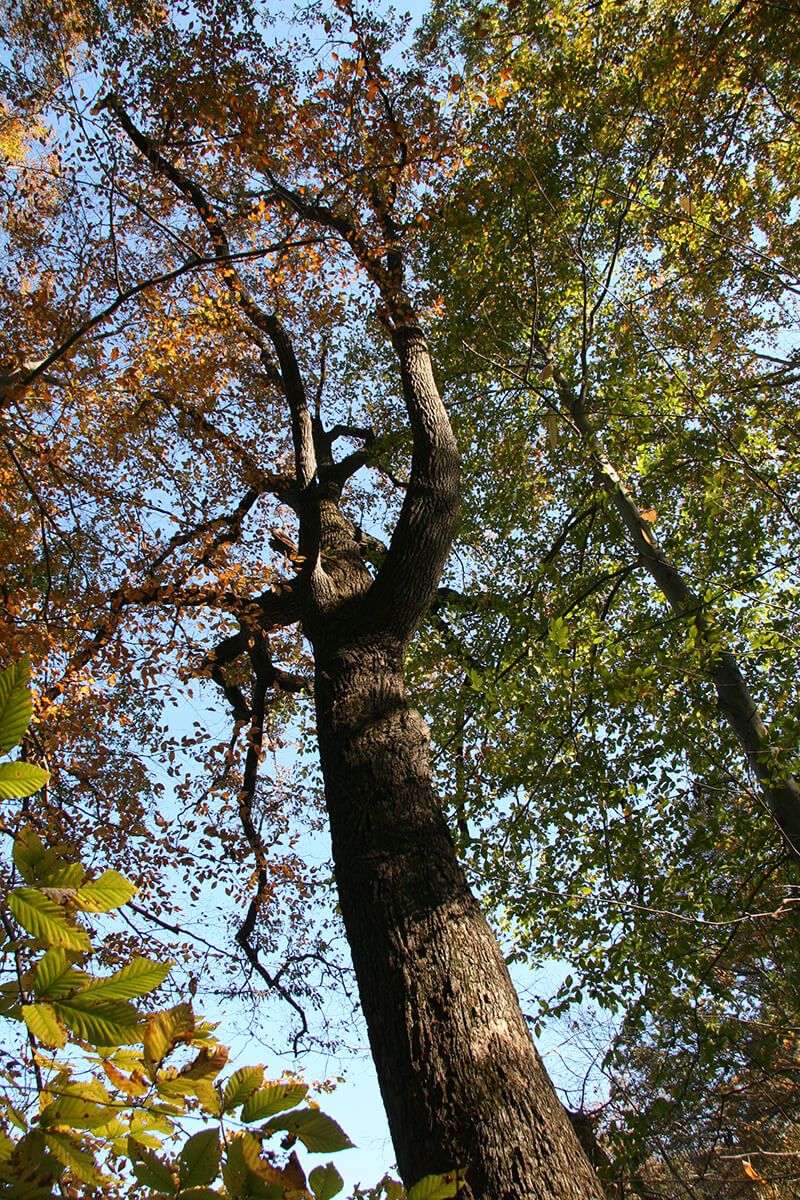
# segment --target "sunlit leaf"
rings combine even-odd
[[[83,928],[69,922],[66,918],[63,909],[39,891],[29,888],[17,888],[9,896],[9,907],[16,920],[35,938],[47,945],[63,947],[70,950],[84,951],[89,949],[89,940],[87,932]]]
[[[32,1035],[46,1045],[54,1047],[63,1047],[66,1042],[66,1036],[64,1030],[60,1027],[53,1008],[46,1004],[37,1004],[33,1005],[23,1005],[21,1011],[26,1024]]]
[[[99,878],[83,885],[76,891],[75,904],[80,910],[88,912],[108,912],[125,904],[136,894],[137,888],[115,870],[106,869]]]
[[[32,702],[29,689],[30,671],[30,664],[27,658],[22,659],[0,671],[0,754],[8,753],[12,748],[21,742],[30,722],[32,710]],[[8,795],[28,795],[28,792],[8,793]]]
[[[308,1089],[306,1085],[294,1083],[285,1084],[271,1083],[264,1086],[249,1095],[242,1110],[241,1119],[249,1123],[262,1120],[274,1114],[296,1106],[306,1096]]]
[[[328,1153],[351,1148],[353,1144],[337,1123],[332,1119],[317,1109],[304,1109],[271,1119],[264,1128],[269,1131],[285,1130],[300,1139],[309,1151],[320,1153]]]
[[[23,798],[29,796],[43,787],[50,777],[50,773],[34,764],[22,762],[0,763],[0,797],[7,799],[12,798]]]

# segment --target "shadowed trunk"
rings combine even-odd
[[[428,731],[420,714],[407,705],[397,647],[373,644],[348,646],[318,662],[316,684],[318,729],[340,902],[354,963],[371,1045],[401,1175],[407,1187],[426,1175],[459,1167],[466,1170],[471,1196],[494,1200],[600,1197],[601,1190],[537,1054],[496,941],[466,883],[431,780]]]
[[[426,1175],[465,1170],[468,1183],[462,1194],[480,1200],[553,1200],[600,1199],[602,1191],[535,1050],[498,945],[468,886],[432,784],[428,730],[420,714],[407,704],[402,667],[406,647],[429,606],[451,544],[457,518],[458,458],[454,438],[434,381],[426,344],[417,327],[401,327],[393,332],[414,441],[411,479],[386,560],[373,583],[360,559],[359,548],[331,496],[315,505],[319,558],[310,578],[310,604],[304,623],[315,650],[317,727],[340,901],[376,1067],[401,1175],[408,1187]]]

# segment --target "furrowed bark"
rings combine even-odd
[[[694,594],[681,573],[670,561],[640,513],[638,507],[606,452],[578,394],[570,386],[561,372],[555,368],[554,377],[561,399],[590,452],[598,484],[610,498],[643,564],[675,613],[694,622],[705,651],[705,671],[715,687],[719,708],[740,744],[770,812],[789,852],[796,863],[800,863],[800,788],[794,776],[783,768],[733,653],[722,643],[719,630],[709,617],[702,599]]]
[[[310,611],[304,623],[315,649],[317,726],[339,896],[378,1076],[402,1179],[408,1187],[424,1176],[459,1168],[468,1181],[461,1195],[479,1200],[563,1200],[604,1195],[535,1050],[499,947],[467,885],[432,782],[428,731],[420,714],[408,705],[402,673],[404,650],[431,601],[456,527],[459,460],[449,422],[435,384],[422,332],[412,327],[393,334],[414,438],[412,476],[387,557],[374,584],[364,589],[366,570],[347,548],[343,522],[324,506],[321,562],[337,598],[322,614]]]
[[[339,896],[374,1058],[401,1176],[408,1187],[426,1175],[458,1168],[465,1172],[469,1187],[460,1194],[482,1200],[550,1200],[602,1196],[600,1187],[538,1057],[498,945],[466,883],[431,780],[428,733],[421,715],[407,705],[398,646],[350,644],[318,660],[315,685],[318,729]]]

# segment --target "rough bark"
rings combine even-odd
[[[534,1048],[499,947],[465,881],[431,779],[428,732],[421,715],[406,704],[399,646],[350,644],[318,660],[316,676],[317,721],[339,894],[375,1063],[401,1175],[408,1187],[425,1175],[460,1168],[466,1172],[470,1196],[487,1200],[599,1197],[603,1194]]]
[[[453,535],[457,516],[458,466],[455,442],[434,381],[427,348],[418,328],[395,329],[394,337],[414,441],[411,481],[385,563],[373,584],[360,560],[359,549],[331,496],[319,504],[319,549],[305,626],[315,648],[317,726],[339,896],[377,1072],[402,1179],[408,1187],[426,1175],[459,1168],[469,1184],[462,1194],[482,1200],[564,1200],[603,1194],[537,1054],[499,948],[467,884],[432,783],[428,732],[421,715],[407,704],[402,669],[404,650],[432,599]]]

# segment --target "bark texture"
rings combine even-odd
[[[499,947],[468,887],[431,782],[428,731],[422,718],[406,701],[397,647],[352,645],[319,663],[316,676],[318,727],[339,895],[380,1084],[402,1179],[408,1187],[427,1174],[460,1168],[466,1172],[470,1195],[481,1200],[505,1200],[601,1197],[600,1187],[535,1050]]]
[[[433,375],[427,348],[418,328],[404,327],[393,332],[414,441],[411,480],[386,560],[373,583],[361,561],[359,549],[331,496],[319,504],[319,549],[304,626],[315,647],[317,725],[339,896],[378,1076],[402,1179],[408,1187],[424,1176],[459,1168],[469,1182],[462,1194],[475,1200],[568,1200],[601,1197],[603,1193],[536,1052],[500,950],[468,886],[432,784],[428,730],[420,714],[408,705],[401,668],[406,647],[431,601],[456,528],[459,457]]]

